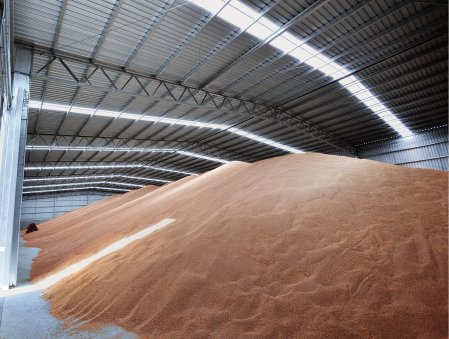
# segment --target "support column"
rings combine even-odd
[[[10,109],[7,109],[6,100],[4,102],[0,134],[0,187],[1,191],[0,198],[0,288],[4,290],[16,285],[20,224],[20,213],[23,183],[28,110],[32,56],[31,50],[25,47],[17,46],[12,93],[13,97]]]

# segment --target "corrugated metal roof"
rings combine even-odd
[[[93,58],[120,90],[126,83],[126,93],[111,92],[77,85],[62,63],[56,60],[41,74],[69,81],[61,82],[32,77],[30,101],[119,112],[232,126],[265,138],[307,151],[330,151],[335,147],[307,134],[274,121],[214,110],[211,101],[203,107],[189,106],[149,97],[135,96],[129,93],[145,93],[136,78],[118,71],[121,67],[138,74],[148,93],[160,98],[171,98],[165,87],[150,77],[156,72],[158,78],[182,83],[194,88],[203,84],[256,46],[260,46],[261,40],[222,19],[184,0],[117,0],[67,0],[63,1],[23,0],[15,4],[15,38],[18,42],[34,46],[41,50],[52,50],[58,55],[77,58],[64,60],[77,79],[82,80],[97,68],[87,60]],[[293,24],[287,31],[323,53],[355,75],[405,126],[414,131],[447,123],[447,7],[412,1],[376,0],[327,1]],[[279,107],[349,144],[354,145],[397,135],[395,131],[337,81],[269,44],[265,44],[210,83],[207,90]],[[261,159],[286,154],[284,151],[230,132],[176,124],[73,113],[45,108],[30,108],[28,130],[30,134],[133,138],[141,141],[161,139],[195,142],[201,140],[207,144]],[[300,0],[240,0],[256,12],[269,11],[263,16],[279,26],[286,23],[315,2]],[[69,152],[32,150],[27,156],[27,162],[115,161],[117,156],[123,159],[157,160],[160,154],[145,154],[139,158],[130,154],[97,154]],[[204,159],[190,158],[178,154],[161,157],[165,162],[200,169],[212,168],[219,165]],[[92,85],[112,88],[111,83],[98,68],[89,80]],[[34,74],[51,60],[48,55],[34,54],[33,69]],[[113,169],[64,171],[64,173],[113,173]],[[175,88],[173,95],[180,97],[184,88],[170,84]],[[196,104],[195,99],[184,97],[185,102]],[[143,169],[133,171],[146,173],[150,170]]]

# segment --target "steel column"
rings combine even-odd
[[[28,107],[32,53],[30,49],[18,45],[16,53],[15,71],[12,91],[13,97],[11,107],[8,111],[4,106],[0,136],[0,146],[1,150],[0,167],[1,188],[0,205],[0,286],[3,290],[16,285],[17,275],[18,244],[20,225],[20,213],[24,168],[24,161],[28,112]]]

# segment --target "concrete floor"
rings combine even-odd
[[[8,296],[0,298],[0,339],[57,339],[61,338],[80,339],[92,339],[96,338],[113,339],[141,339],[143,338],[116,326],[106,326],[94,331],[79,331],[72,328],[66,329],[62,328],[63,322],[50,314],[50,303],[46,300],[40,297],[43,291],[35,291],[26,293]],[[23,247],[24,240],[20,239],[19,255],[18,280],[17,287],[25,286],[29,284],[28,280],[33,258],[37,255],[40,249]]]

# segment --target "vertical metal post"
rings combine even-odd
[[[4,290],[17,283],[17,268],[18,246],[20,226],[20,214],[24,168],[24,164],[28,111],[32,54],[31,50],[25,47],[17,46],[12,96],[12,102],[9,110],[5,99],[4,103],[0,136],[0,186],[1,190],[0,201],[0,288]]]

